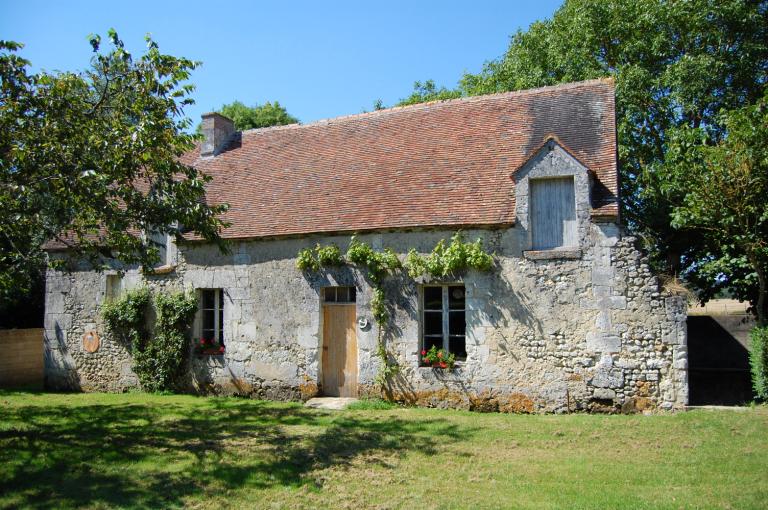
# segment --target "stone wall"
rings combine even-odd
[[[42,388],[44,367],[43,360],[43,331],[37,327],[31,329],[20,329],[0,330],[0,351],[2,355],[0,359],[0,388]]]
[[[468,241],[481,236],[496,256],[495,268],[489,273],[470,271],[449,281],[466,284],[467,359],[451,372],[419,367],[420,282],[399,274],[385,283],[392,318],[383,336],[402,369],[385,391],[390,398],[419,405],[516,412],[560,412],[579,410],[633,410],[678,408],[687,402],[686,307],[684,299],[663,293],[631,238],[621,238],[616,225],[588,223],[578,251],[526,252],[527,235],[519,229],[465,231]],[[322,334],[320,292],[328,285],[353,285],[357,287],[357,316],[372,319],[369,307],[371,287],[353,266],[306,274],[295,269],[295,256],[301,248],[333,242],[345,249],[350,237],[312,236],[301,239],[265,240],[235,243],[232,255],[222,255],[209,245],[187,245],[179,248],[177,266],[170,273],[145,279],[134,269],[127,269],[122,288],[140,285],[180,289],[224,288],[225,297],[224,333],[227,346],[225,356],[191,356],[184,389],[205,393],[239,394],[272,399],[303,399],[318,393]],[[128,348],[106,333],[97,313],[106,291],[106,274],[82,269],[67,273],[48,271],[46,297],[46,377],[49,387],[89,390],[121,391],[136,386]],[[451,237],[452,231],[370,234],[359,237],[380,249],[387,246],[404,255],[411,248],[428,253],[440,239]],[[359,376],[362,393],[379,393],[374,380],[380,365],[375,353],[378,332],[375,326],[357,331]],[[82,335],[93,329],[101,335],[101,348],[92,354],[83,349]]]

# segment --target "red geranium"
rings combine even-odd
[[[433,367],[434,368],[453,368],[455,361],[455,355],[444,351],[443,349],[439,349],[434,345],[427,351],[422,351],[422,361],[424,365]]]

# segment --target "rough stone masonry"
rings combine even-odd
[[[393,317],[384,336],[401,369],[384,393],[394,400],[426,406],[518,412],[562,412],[580,410],[617,410],[674,409],[687,402],[686,303],[683,297],[663,293],[631,236],[622,238],[613,224],[593,224],[580,258],[543,258],[523,254],[516,229],[464,232],[468,239],[484,238],[485,246],[496,253],[494,269],[489,273],[470,271],[453,280],[466,285],[467,361],[448,371],[419,366],[419,283],[402,274],[387,281],[386,292]],[[347,267],[307,274],[295,269],[295,255],[301,248],[333,242],[344,248],[350,238],[313,236],[305,239],[240,242],[232,255],[224,256],[211,246],[192,245],[180,250],[173,273],[145,278],[137,270],[128,270],[122,280],[125,288],[146,284],[155,288],[178,289],[221,288],[225,291],[224,323],[227,352],[222,356],[198,356],[191,353],[186,390],[203,393],[234,394],[281,400],[306,399],[318,393],[322,336],[320,290],[329,285],[354,285],[358,288],[357,316],[370,319],[370,288],[357,268]],[[47,385],[52,388],[109,391],[121,391],[138,386],[127,347],[105,333],[97,310],[105,298],[107,274],[83,269],[69,273],[49,271],[47,279],[45,336]],[[380,247],[390,247],[402,254],[413,248],[426,253],[441,239],[450,238],[452,231],[369,234],[359,238]],[[374,355],[378,333],[374,324],[366,330],[357,330],[360,391],[375,394],[381,390],[373,383],[381,361]],[[91,354],[83,348],[82,336],[91,329],[101,333],[101,349]]]

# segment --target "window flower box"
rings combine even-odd
[[[223,344],[216,341],[212,339],[201,338],[196,346],[196,354],[201,355],[223,355],[225,352],[225,347]]]
[[[439,349],[435,346],[433,346],[428,350],[422,350],[421,353],[423,366],[439,369],[452,369],[456,363],[455,354],[449,353],[443,349]]]

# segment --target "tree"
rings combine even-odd
[[[0,41],[0,298],[12,297],[31,285],[32,275],[47,263],[42,245],[50,240],[70,249],[72,254],[100,266],[107,258],[150,267],[158,260],[158,249],[147,233],[169,234],[180,238],[185,231],[193,232],[225,249],[220,231],[225,225],[219,216],[226,208],[225,204],[206,205],[205,185],[210,179],[179,159],[194,147],[195,136],[185,133],[191,123],[183,114],[183,108],[193,102],[189,95],[194,87],[186,82],[198,63],[161,53],[156,43],[147,36],[147,52],[139,58],[133,57],[113,30],[108,31],[112,50],[100,53],[101,37],[89,37],[94,53],[89,70],[80,73],[28,74],[29,63],[17,54],[22,44]]]
[[[234,121],[236,130],[243,130],[299,123],[299,120],[288,113],[286,109],[277,102],[267,102],[262,105],[255,105],[250,107],[239,101],[235,101],[232,103],[224,105],[218,112]]]
[[[410,96],[399,101],[398,106],[402,106],[440,100],[454,99],[462,96],[462,90],[450,90],[443,86],[438,88],[433,80],[427,80],[424,82],[416,81],[414,84],[414,89]]]
[[[464,96],[502,92],[610,76],[616,79],[616,101],[623,216],[632,230],[646,240],[655,269],[672,274],[686,273],[709,257],[711,247],[703,242],[703,233],[697,223],[672,224],[673,210],[684,203],[685,195],[664,188],[664,173],[671,170],[666,161],[672,133],[681,128],[704,129],[712,143],[723,140],[728,133],[721,113],[753,104],[762,96],[763,86],[768,80],[768,2],[743,0],[692,0],[681,2],[654,0],[567,0],[551,19],[534,23],[526,30],[515,33],[506,52],[500,59],[489,61],[479,74],[465,74],[454,93]],[[431,93],[415,94],[407,102],[435,99]],[[736,273],[722,278],[741,278]],[[719,286],[719,282],[710,281],[710,287]]]
[[[765,96],[755,104],[724,113],[721,122],[728,134],[715,144],[706,129],[685,128],[672,133],[661,188],[664,193],[683,197],[681,203],[672,209],[672,225],[676,228],[692,228],[702,233],[706,254],[688,269],[692,282],[705,282],[701,291],[712,293],[719,286],[727,285],[737,298],[749,301],[752,305],[760,326],[768,325],[768,87]]]

